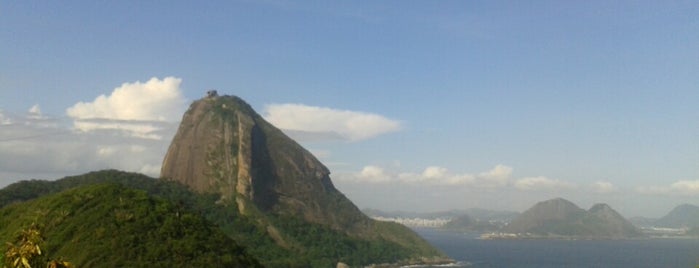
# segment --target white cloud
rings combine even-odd
[[[670,185],[670,189],[671,188],[673,192],[690,195],[699,194],[699,180],[682,180],[674,183]]]
[[[159,139],[163,138],[152,133],[159,129],[155,122],[167,122],[178,121],[185,107],[185,101],[180,91],[181,78],[167,77],[161,80],[154,77],[144,83],[139,81],[131,83],[124,83],[119,87],[115,88],[109,95],[101,95],[91,102],[79,102],[66,110],[67,115],[74,119],[74,128],[82,131],[107,130],[119,130],[141,138]]]
[[[377,166],[365,166],[362,170],[358,175],[357,177],[362,181],[369,182],[386,182],[390,180],[391,178],[390,176],[386,174],[382,168]]]
[[[144,83],[125,83],[108,95],[103,95],[88,103],[80,102],[67,109],[69,121],[43,114],[39,105],[34,105],[22,116],[12,115],[0,110],[0,170],[3,176],[0,186],[15,180],[35,178],[52,179],[103,169],[116,169],[143,173],[152,176],[159,176],[161,162],[170,141],[162,137],[172,137],[176,131],[179,119],[186,108],[179,87],[181,79],[169,77],[161,80],[154,78]]]
[[[100,146],[97,150],[97,154],[98,156],[107,157],[113,155],[117,150],[118,149],[114,146],[103,146],[105,147]]]
[[[9,125],[13,123],[9,116],[5,115],[1,109],[0,112],[0,125]]]
[[[141,172],[151,176],[159,176],[159,167],[168,145],[170,141],[137,138],[132,136],[114,135],[113,130],[108,130],[86,132],[69,130],[69,121],[51,125],[41,123],[44,121],[17,117],[16,124],[0,127],[0,170],[6,174],[16,174],[17,177],[5,178],[12,180],[38,178],[53,179],[68,175],[73,175],[101,169],[116,169],[128,171]],[[176,129],[176,123],[163,124],[157,134],[162,135],[173,135]],[[0,186],[10,181],[0,181]],[[46,118],[57,122],[61,122],[53,118]]]
[[[99,130],[110,130],[120,132],[135,137],[159,140],[163,138],[163,136],[156,133],[162,128],[159,125],[160,122],[146,121],[130,121],[112,120],[104,119],[100,120],[96,119],[90,119],[86,120],[75,120],[72,125],[77,129],[85,132]]]
[[[400,130],[401,126],[400,122],[375,114],[370,113],[304,105],[302,104],[274,104],[266,106],[264,118],[278,128],[298,134],[316,135],[316,138],[321,137],[329,138],[340,137],[347,140],[356,141],[372,138],[383,134]]]
[[[512,174],[513,168],[503,165],[498,165],[489,171],[480,173],[477,177],[482,181],[481,185],[488,185],[492,187],[499,186],[503,186],[507,185]]]
[[[39,105],[37,104],[34,105],[30,108],[28,112],[31,114],[40,115],[41,115],[41,110]]]
[[[616,188],[611,182],[603,181],[596,181],[598,182],[594,182],[591,186],[592,191],[596,193],[602,194],[606,194],[616,192]]]
[[[389,182],[405,184],[424,185],[437,185],[456,186],[460,185],[464,186],[480,188],[489,188],[502,187],[508,185],[510,176],[513,168],[502,165],[497,165],[491,170],[474,175],[465,173],[463,174],[456,174],[450,173],[448,169],[440,166],[429,166],[420,173],[404,172],[400,173],[394,172],[387,172],[384,168],[376,166],[366,166],[359,172],[354,174],[341,176],[340,179],[347,181],[379,183],[385,183]]]
[[[514,184],[515,188],[522,190],[532,191],[537,190],[549,190],[570,189],[575,188],[575,184],[555,179],[551,179],[543,176],[537,177],[528,177],[517,180]]]
[[[699,180],[681,180],[673,183],[667,186],[645,186],[637,188],[637,192],[642,194],[657,195],[699,195]]]
[[[28,111],[28,118],[35,119],[43,119],[46,118],[42,116],[42,113],[39,105],[38,104],[34,104]]]
[[[448,171],[446,168],[435,166],[430,166],[425,169],[422,174],[422,177],[426,179],[442,179],[446,176]]]
[[[114,89],[109,96],[101,95],[92,102],[80,102],[67,109],[67,113],[70,117],[80,119],[89,119],[93,118],[127,120],[171,121],[178,119],[179,114],[173,115],[171,112],[180,108],[184,101],[179,89],[181,79],[172,77],[167,77],[161,80],[155,77],[144,83],[139,81],[132,83],[124,83],[119,87]]]

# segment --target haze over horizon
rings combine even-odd
[[[359,207],[387,210],[432,211],[474,208],[521,211],[540,201],[561,196],[586,209],[596,203],[607,203],[625,216],[661,217],[677,205],[699,201],[699,65],[699,2],[539,2],[535,4],[513,2],[411,1],[368,3],[344,2],[231,1],[222,4],[177,2],[50,3],[7,2],[0,4],[0,130],[0,187],[25,179],[52,179],[108,168],[139,172],[158,177],[163,156],[190,101],[200,98],[210,89],[241,97],[269,121],[310,150],[331,170],[333,183]]]

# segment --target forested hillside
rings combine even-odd
[[[68,177],[54,181],[23,181],[8,186],[0,191],[0,241],[10,241],[15,233],[35,222],[48,228],[44,234],[49,244],[46,252],[59,254],[74,263],[86,263],[91,260],[104,260],[101,251],[77,253],[73,251],[87,246],[94,233],[100,233],[107,237],[117,235],[126,239],[131,239],[162,223],[154,220],[166,220],[179,211],[195,217],[201,216],[201,223],[209,232],[225,234],[231,245],[245,246],[245,252],[265,266],[274,267],[332,267],[339,261],[353,265],[362,265],[374,263],[388,263],[411,258],[416,253],[385,239],[366,240],[352,237],[322,225],[309,223],[292,216],[257,215],[242,216],[234,207],[236,203],[221,203],[218,194],[196,194],[179,183],[155,179],[141,174],[109,170]],[[119,240],[114,242],[99,241],[99,249],[108,252],[115,252],[110,246],[119,247],[127,242]],[[374,228],[386,233],[402,232],[402,226],[396,231],[395,224],[379,223]],[[116,229],[119,217],[128,217],[129,229]],[[114,254],[113,258],[125,258],[116,263],[131,263],[126,258],[130,254]],[[100,215],[114,221],[113,225],[102,222],[100,217],[93,217],[88,215]],[[278,237],[270,236],[267,227],[271,225],[275,227]],[[64,219],[57,216],[62,213],[70,215]],[[153,260],[145,257],[139,257],[141,261]],[[123,206],[130,199],[133,205]],[[186,239],[178,242],[184,246]],[[113,191],[105,195],[101,191]],[[82,227],[89,231],[81,233]],[[147,243],[156,244],[161,242],[154,241]],[[196,242],[187,247],[197,246]],[[152,229],[156,233],[162,230]],[[86,197],[91,197],[88,203]]]

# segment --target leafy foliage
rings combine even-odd
[[[368,228],[392,238],[351,236],[324,225],[309,223],[292,215],[274,215],[252,210],[245,215],[240,214],[235,203],[221,203],[219,195],[194,193],[179,183],[154,179],[144,175],[113,170],[107,170],[69,177],[54,181],[26,181],[13,184],[0,191],[0,240],[10,236],[9,230],[17,230],[29,222],[40,220],[46,224],[50,250],[68,258],[79,266],[98,266],[102,263],[119,266],[136,266],[140,263],[156,263],[164,267],[184,262],[194,263],[201,261],[209,268],[216,260],[215,256],[225,256],[232,261],[248,261],[253,264],[252,257],[268,267],[333,267],[340,261],[355,266],[402,261],[416,258],[428,253],[438,257],[441,253],[427,246],[421,248],[414,245],[426,244],[417,236],[400,236],[411,231],[403,226],[392,223],[374,222]],[[218,249],[210,245],[227,245]],[[38,199],[24,204],[20,202],[34,199]],[[114,253],[115,248],[125,252]],[[245,251],[238,245],[246,245]],[[94,249],[87,253],[84,248]],[[161,256],[173,256],[168,259]]]
[[[7,249],[3,257],[3,267],[23,268],[40,267],[45,263],[48,268],[67,268],[72,267],[72,263],[59,259],[49,260],[44,253],[43,257],[41,248],[44,244],[44,240],[39,225],[33,222],[27,229],[22,229],[12,242],[7,242]]]
[[[10,205],[0,210],[0,226],[5,226],[0,231],[0,238],[6,238],[11,234],[7,232],[32,221],[39,221],[43,223],[46,237],[46,252],[52,252],[57,256],[64,256],[80,267],[137,267],[147,265],[165,267],[244,266],[249,267],[259,266],[256,261],[245,253],[243,248],[202,217],[164,200],[148,196],[146,192],[129,189],[117,184],[98,184],[78,188],[34,200],[27,203]]]
[[[39,228],[33,223],[28,229],[23,230],[16,236],[15,241],[7,243],[7,249],[5,253],[5,261],[4,265],[8,267],[23,268],[39,267],[42,263],[38,257],[42,255],[40,244],[43,243],[43,238],[40,233]]]
[[[281,230],[293,241],[302,246],[299,250],[303,254],[303,259],[297,260],[306,262],[313,267],[332,267],[339,261],[355,266],[372,263],[388,263],[408,259],[412,253],[409,250],[394,243],[382,239],[368,240],[353,238],[322,225],[316,224],[310,224],[296,217],[284,216],[274,218],[275,226]]]

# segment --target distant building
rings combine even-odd
[[[210,90],[206,92],[206,97],[210,98],[217,97],[218,95],[217,91],[215,90]]]
[[[411,218],[393,217],[389,217],[373,216],[372,219],[380,221],[386,221],[399,223],[409,227],[423,227],[438,228],[443,226],[451,220],[446,218],[427,219],[421,218]]]

